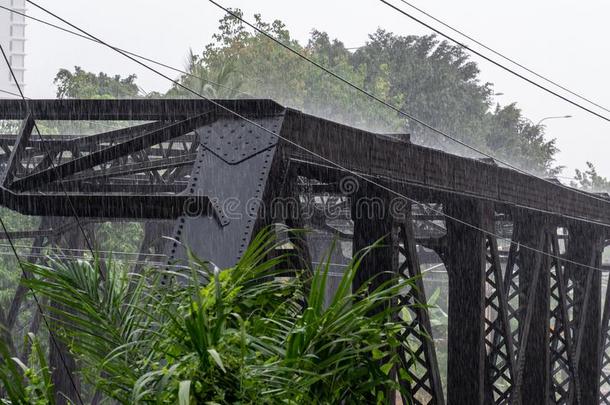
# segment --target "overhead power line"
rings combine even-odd
[[[29,3],[86,35],[88,35],[95,39],[100,43],[121,54],[125,57],[154,72],[197,96],[207,101],[218,108],[221,109],[269,134],[327,163],[340,170],[350,174],[366,182],[382,189],[392,194],[424,208],[429,211],[487,235],[491,236],[508,243],[539,254],[548,257],[553,258],[561,262],[575,265],[579,267],[602,272],[603,270],[594,266],[581,263],[556,255],[541,250],[512,240],[458,218],[454,217],[400,193],[395,190],[380,183],[370,179],[363,175],[353,171],[309,149],[266,128],[250,119],[227,107],[189,88],[140,61],[106,43],[84,30],[69,22],[56,14],[37,4],[31,0],[25,0]]]
[[[580,94],[573,91],[551,79],[525,66],[514,59],[503,54],[497,51],[458,29],[439,19],[422,9],[405,0],[398,0],[440,24],[467,39],[507,61],[521,68],[535,76],[591,104],[610,113],[610,109],[603,106]]]
[[[10,95],[17,97],[22,97],[17,93],[6,90],[0,89],[0,93],[2,93]]]
[[[164,262],[143,260],[131,259],[114,259],[114,262],[122,264],[139,265],[144,266],[148,266],[152,268],[157,267],[184,269],[185,267],[184,265],[180,265],[168,264]],[[70,253],[58,252],[56,256],[59,259],[65,260],[66,259],[76,260],[83,259],[81,255]],[[44,259],[48,259],[50,255],[46,254],[28,253],[27,258]],[[10,257],[14,257],[13,251],[4,251],[0,250],[0,256]]]
[[[491,159],[525,175],[542,180],[555,186],[564,188],[587,196],[594,199],[608,203],[608,200],[604,199],[593,194],[587,193],[565,186],[534,175],[508,162],[481,150],[414,116],[380,98],[369,91],[357,85],[340,75],[329,69],[274,37],[266,31],[256,26],[237,14],[213,0],[208,0],[213,4],[275,43],[302,59],[325,72],[336,79],[397,113],[450,140],[464,147],[481,155]]]
[[[132,256],[151,257],[155,257],[161,259],[169,257],[165,254],[159,253],[133,252],[110,250],[96,250],[96,254],[104,254],[108,256],[116,257],[121,256]],[[67,252],[71,252],[71,254],[80,253],[90,253],[90,251],[86,249],[68,248],[60,247],[50,247],[46,249],[50,252],[63,254]],[[30,249],[33,247],[30,245],[20,245],[14,244],[15,248],[20,249]],[[0,243],[0,247],[10,247],[6,244]]]
[[[610,122],[610,118],[607,117],[570,99],[535,81],[491,58],[472,48],[449,35],[443,32],[391,3],[385,0],[378,0],[391,8],[407,17],[455,43],[461,47],[469,51],[502,69],[546,92],[567,102],[583,110],[608,122]]]

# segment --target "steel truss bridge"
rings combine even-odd
[[[50,248],[85,249],[86,244],[75,217],[95,246],[97,224],[110,221],[141,222],[145,233],[134,266],[155,265],[179,266],[185,259],[185,246],[221,267],[234,265],[258,228],[276,223],[313,229],[303,240],[293,240],[292,246],[299,246],[304,264],[319,263],[334,238],[340,242],[332,256],[333,272],[339,273],[353,253],[386,236],[386,243],[364,259],[358,284],[381,272],[391,271],[396,277],[416,277],[416,287],[396,298],[396,305],[409,307],[401,337],[413,350],[398,353],[411,381],[401,381],[417,403],[444,404],[475,404],[610,403],[610,364],[609,347],[610,289],[602,287],[601,259],[610,224],[610,202],[602,196],[577,191],[483,161],[468,159],[409,143],[406,139],[367,132],[285,108],[269,100],[218,100],[221,106],[202,100],[1,100],[0,120],[17,120],[19,131],[0,135],[2,182],[0,204],[24,215],[40,217],[39,228],[11,230],[11,239],[34,241],[25,259],[42,261]],[[426,303],[430,293],[421,271],[425,263],[439,263],[448,273],[448,312],[446,382],[443,389],[435,332],[428,309],[415,303]],[[24,288],[18,287],[11,302],[0,312],[2,324],[10,330],[18,327],[37,330],[41,314],[34,315],[31,325],[18,325],[18,314],[27,302]],[[61,372],[53,372],[56,387],[69,395],[71,388]],[[93,122],[109,128],[87,136],[78,130]],[[58,132],[67,121],[77,129],[69,133]],[[58,369],[57,355],[51,347],[51,361]]]

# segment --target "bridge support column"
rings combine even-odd
[[[568,262],[569,271],[568,276],[573,284],[573,312],[572,333],[574,356],[577,366],[577,376],[582,404],[596,404],[599,400],[599,393],[600,373],[599,362],[602,354],[600,341],[601,331],[601,272]],[[567,250],[567,256],[570,261],[596,267],[601,266],[601,255],[603,248],[602,232],[589,226],[579,225],[569,227],[569,242]]]
[[[352,283],[352,291],[355,291],[368,283],[368,290],[372,291],[385,282],[397,278],[396,270],[398,266],[398,251],[396,241],[396,232],[394,232],[394,222],[389,209],[389,199],[387,193],[377,187],[365,182],[360,182],[359,189],[352,197],[352,206],[351,213],[354,224],[352,252],[354,256],[363,250],[380,241],[380,245],[369,251],[363,259]],[[388,393],[391,402],[395,402],[395,392]],[[371,397],[366,400],[372,403],[376,399]]]
[[[514,398],[520,399],[521,403],[547,403],[550,397],[550,352],[549,348],[550,332],[550,306],[549,301],[550,287],[549,269],[544,265],[543,254],[547,228],[544,218],[519,211],[515,216],[513,242],[520,245],[517,263],[519,270],[519,305],[521,309],[519,319],[517,366],[514,391]]]
[[[382,283],[392,278],[392,274],[397,267],[397,261],[398,253],[395,247],[395,235],[393,231],[393,222],[389,208],[387,195],[378,187],[362,182],[357,193],[352,196],[352,218],[354,222],[353,245],[353,253],[355,254],[382,239],[381,246],[371,250],[362,261],[352,287],[354,291],[365,283],[371,282],[369,289],[373,290]]]
[[[598,393],[599,403],[602,404],[610,404],[610,372],[610,356],[608,353],[610,349],[610,289],[606,287],[601,326],[600,352],[597,363],[600,376],[600,388]]]
[[[471,224],[480,229],[491,229],[493,218],[493,207],[476,201],[463,199],[465,200],[455,200],[443,205],[445,213],[449,216],[446,221],[448,246],[446,260],[449,276],[449,306],[447,378],[447,404],[483,404],[484,398],[485,342],[484,344],[486,247],[484,233],[462,222]],[[452,220],[449,217],[455,217],[458,221]]]
[[[401,398],[404,403],[439,405],[445,404],[429,313],[425,306],[427,302],[424,282],[420,268],[413,226],[410,203],[405,200],[400,200],[375,186],[362,184],[358,192],[352,196],[352,218],[354,222],[353,252],[354,254],[381,240],[380,246],[373,249],[363,258],[359,271],[353,284],[354,289],[360,288],[364,283],[370,283],[369,290],[374,289],[384,282],[412,277],[414,285],[406,288],[397,295],[391,304],[407,310],[410,315],[404,315],[401,309],[396,316],[404,328],[396,335],[402,345],[396,349],[401,362],[401,371],[396,370],[396,376],[405,393]],[[397,394],[391,393],[390,398]],[[410,378],[404,378],[405,373]]]

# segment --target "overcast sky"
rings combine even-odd
[[[565,0],[511,1],[467,0],[410,0],[416,5],[535,70],[610,109],[610,87],[608,81],[610,70],[609,37],[610,0],[569,1]],[[206,0],[160,1],[154,0],[39,0],[40,4],[113,44],[175,66],[183,67],[189,46],[198,52],[210,41],[222,12]],[[349,47],[363,45],[370,33],[381,27],[398,34],[424,34],[428,31],[377,0],[314,0],[302,1],[258,0],[218,0],[225,6],[242,8],[248,18],[259,12],[265,20],[282,19],[296,39],[305,41],[313,28],[325,31],[344,42]],[[545,121],[548,136],[557,138],[560,151],[558,163],[568,166],[563,175],[572,176],[574,167],[583,167],[586,160],[592,161],[603,175],[610,177],[610,124],[549,95],[474,56],[482,71],[482,80],[495,83],[495,92],[505,93],[495,98],[502,104],[516,102],[535,123],[546,116],[573,115],[571,119]],[[165,91],[169,86],[166,81],[103,47],[30,21],[27,28],[26,92],[29,97],[50,98],[56,96],[52,81],[59,68],[78,65],[90,71],[125,75],[136,72],[140,85],[147,91]],[[30,5],[27,13],[46,19],[50,18]],[[394,0],[401,7],[407,7]]]

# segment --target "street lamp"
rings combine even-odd
[[[543,121],[551,119],[563,119],[572,118],[572,116],[570,115],[565,115],[563,116],[552,116],[546,117],[540,120],[536,125],[536,126],[540,126]]]

